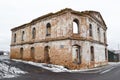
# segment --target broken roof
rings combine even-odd
[[[49,13],[45,15],[39,17],[35,19],[34,19],[30,22],[17,27],[11,29],[11,31],[18,29],[22,27],[22,28],[27,26],[31,24],[34,24],[36,22],[51,16],[57,15],[61,13],[64,13],[69,12],[81,15],[86,15],[91,17],[99,22],[103,25],[104,25],[106,29],[107,29],[106,25],[100,13],[96,11],[83,11],[81,12],[73,10],[69,8],[64,8],[66,9],[63,9],[57,12],[53,13]],[[101,22],[96,18],[98,17],[96,17],[92,14],[96,14],[100,16]]]

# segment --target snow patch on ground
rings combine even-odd
[[[13,59],[15,61],[21,62],[32,65],[36,66],[49,70],[53,72],[76,72],[87,71],[96,70],[100,68],[85,69],[77,70],[70,70],[66,68],[63,66],[50,64],[42,63],[38,63],[30,61],[26,61]]]
[[[0,79],[6,78],[10,78],[15,77],[20,75],[18,74],[24,74],[28,72],[25,72],[19,69],[20,68],[12,67],[11,65],[4,63],[6,62],[1,61],[0,64]],[[9,63],[9,62],[8,61],[8,63]]]
[[[66,72],[68,70],[62,66],[50,64],[42,63],[38,63],[30,61],[26,61],[13,59],[12,60],[25,63],[28,64],[40,67],[44,69],[45,69],[55,72]]]
[[[120,64],[120,62],[108,62],[109,65],[115,65]]]
[[[0,55],[0,60],[7,59],[9,59],[9,55]]]

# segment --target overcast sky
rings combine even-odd
[[[18,26],[31,21],[31,20],[48,13],[51,12],[55,12],[65,8],[71,8],[78,11],[92,10],[99,11],[101,14],[108,28],[107,33],[108,44],[110,49],[120,49],[120,23],[119,25],[120,19],[120,1],[118,0],[0,0],[0,50],[9,50],[10,43],[11,39],[11,33],[10,29]]]

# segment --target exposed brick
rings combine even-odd
[[[69,9],[65,9],[58,12],[50,14],[48,14],[33,20],[29,23],[19,26],[15,28],[11,29],[12,33],[11,48],[11,56],[10,54],[11,59],[18,59],[29,60],[37,62],[43,62],[55,64],[62,65],[68,68],[73,69],[80,69],[91,68],[99,66],[106,65],[107,64],[107,60],[105,57],[105,49],[107,49],[107,42],[105,41],[106,37],[107,36],[102,35],[107,32],[106,31],[107,28],[99,12],[93,11],[88,11],[80,12]],[[76,19],[79,21],[79,32],[78,34],[74,34],[73,31],[73,20]],[[46,36],[46,24],[49,23],[51,24],[51,32],[50,36]],[[94,61],[91,61],[91,55],[90,46],[93,46],[94,48]],[[89,24],[92,24],[92,31],[93,35],[91,38],[89,35]],[[36,30],[36,35],[35,39],[32,39],[32,29],[35,28]],[[75,47],[80,46],[80,51],[78,51],[79,55],[78,56],[75,48],[74,50],[74,45]],[[31,47],[34,47],[34,59],[31,55]],[[25,32],[24,41],[21,40],[22,36],[22,31],[24,31]],[[21,54],[20,49],[23,48],[23,54],[21,59]],[[14,42],[14,34],[16,34],[16,42]],[[97,31],[97,30],[99,26],[100,31],[100,35]],[[99,34],[100,36],[100,38],[99,39]],[[45,47],[49,46],[48,47],[48,48]]]

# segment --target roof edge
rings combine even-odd
[[[29,22],[19,26],[11,29],[11,31],[13,31],[19,28],[23,28],[29,25],[33,24],[38,21],[48,17],[62,13],[67,12],[76,13],[81,15],[85,14],[83,15],[88,15],[92,17],[92,16],[88,14],[91,12],[92,12],[100,14],[101,17],[105,25],[106,27],[106,25],[100,13],[96,11],[91,10],[87,11],[89,10],[83,11],[79,12],[81,11],[72,10],[71,8],[64,8],[66,9],[61,9],[61,10],[54,13],[51,12],[51,13],[46,14],[34,19],[33,20]]]
[[[51,12],[51,13],[46,14],[34,19],[33,20],[29,22],[19,26],[11,29],[11,31],[15,30],[21,27],[23,27],[23,28],[28,25],[33,23],[34,25],[34,22],[39,21],[37,20],[43,19],[50,16],[56,15],[63,12],[72,11],[72,9],[70,8],[64,8],[66,9],[61,9],[61,10],[54,13]]]

